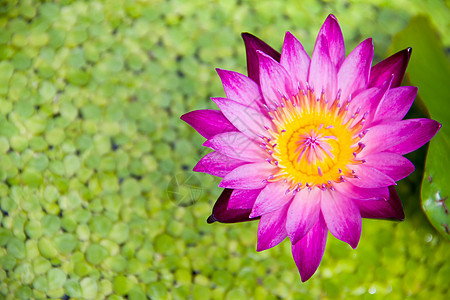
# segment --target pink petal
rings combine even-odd
[[[256,51],[259,50],[270,56],[276,60],[276,61],[280,61],[280,53],[279,53],[263,41],[255,36],[249,33],[242,33],[242,37],[245,43],[247,63],[248,77],[255,81],[256,83],[260,83],[259,74],[259,62],[258,57]]]
[[[258,84],[246,76],[236,72],[220,69],[217,68],[216,70],[220,77],[227,97],[228,98],[233,100],[244,105],[251,107],[258,111],[260,110],[263,104],[262,96]]]
[[[416,96],[418,91],[417,87],[409,86],[404,86],[390,89],[386,96],[379,104],[374,117],[374,122],[379,121],[381,122],[401,120],[406,115],[410,108]]]
[[[375,115],[376,109],[380,102],[384,99],[388,92],[392,80],[388,80],[380,87],[376,87],[367,89],[362,91],[356,95],[349,105],[346,119],[348,119],[354,115],[355,113],[359,112],[358,116],[355,117],[354,123],[357,123],[362,117],[366,117],[366,125],[371,123],[374,115]]]
[[[236,189],[232,192],[228,205],[228,209],[247,209],[251,211],[252,208],[256,200],[261,191],[261,189],[251,190],[240,190]]]
[[[373,46],[372,39],[370,37],[357,46],[348,56],[344,61],[337,74],[339,90],[341,88],[341,99],[346,100],[348,99],[350,95],[354,95],[362,89],[366,87],[369,79],[371,65],[373,57]]]
[[[267,105],[274,105],[276,106],[280,104],[282,97],[289,99],[295,94],[296,94],[289,74],[283,66],[275,60],[269,56],[260,51],[257,51],[259,61],[260,65],[260,84],[263,96]]]
[[[260,216],[274,211],[285,205],[287,203],[292,199],[293,195],[292,193],[286,193],[289,186],[283,182],[275,182],[273,183],[269,183],[261,192],[256,200],[251,213],[251,217]]]
[[[329,49],[327,43],[326,37],[323,35],[319,35],[312,55],[308,78],[309,84],[314,88],[316,96],[319,97],[321,92],[325,92],[326,99],[330,100],[334,100],[336,96],[337,88],[337,77],[336,68],[330,58],[329,53]]]
[[[232,223],[248,221],[255,220],[250,218],[249,217],[250,209],[227,209],[229,199],[231,194],[233,190],[229,189],[225,189],[219,197],[214,206],[212,214],[208,217],[207,222],[210,223],[216,222],[216,221],[224,223]]]
[[[348,110],[346,120],[350,119],[355,112],[359,111],[359,116],[364,115],[364,113],[372,111],[374,105],[375,100],[380,100],[379,93],[380,95],[380,89],[375,87],[361,91],[359,94],[352,99],[348,106]]]
[[[316,271],[322,259],[325,249],[328,230],[322,214],[320,214],[318,222],[314,225],[304,238],[292,246],[292,252],[294,260],[300,273],[302,282],[304,282],[310,278]]]
[[[220,177],[223,177],[236,168],[245,164],[247,162],[228,157],[224,155],[217,152],[211,152],[203,157],[196,165],[192,171],[205,173]]]
[[[223,98],[211,98],[217,105],[223,113],[228,120],[240,131],[246,135],[251,138],[259,141],[261,136],[263,136],[267,133],[265,128],[269,128],[272,126],[272,122],[265,116],[259,112],[252,108],[241,104],[229,99]]]
[[[344,196],[350,198],[354,200],[372,200],[385,199],[385,200],[389,198],[389,191],[387,187],[377,188],[361,188],[354,185],[348,182],[336,184],[332,185],[336,191],[340,193]]]
[[[287,213],[286,230],[290,238],[292,244],[295,244],[305,236],[309,231],[318,221],[320,213],[320,202],[322,191],[316,188],[310,191],[306,188],[296,194],[290,205]]]
[[[395,181],[401,180],[406,177],[414,171],[414,165],[407,159],[399,154],[387,152],[380,152],[371,154],[364,157],[365,162],[364,165],[374,168],[382,172],[391,178]]]
[[[238,159],[243,161],[256,162],[260,162],[265,160],[269,155],[256,143],[248,138],[243,134],[239,132],[225,132],[227,133],[218,134],[204,143],[203,146],[209,147],[221,153],[230,157]]]
[[[200,133],[200,134],[206,138],[210,138],[215,135],[219,133],[227,132],[232,131],[238,131],[224,116],[221,111],[217,110],[212,110],[208,109],[206,110],[198,110],[189,112],[181,116],[181,119],[187,123]]]
[[[441,126],[439,122],[429,119],[411,119],[411,121],[419,124],[419,126],[412,128],[410,133],[407,137],[391,147],[387,148],[387,151],[394,152],[400,154],[406,154],[415,150],[421,147],[429,141],[439,130]]]
[[[395,189],[393,186],[389,187],[390,196],[387,200],[383,199],[377,200],[355,200],[355,202],[358,207],[363,218],[394,218],[400,220],[404,220],[405,216],[403,210],[402,205]]]
[[[273,247],[277,245],[285,239],[287,235],[285,227],[286,221],[286,215],[289,205],[286,205],[281,208],[270,213],[261,216],[259,223],[258,230],[257,251],[262,251]]]
[[[310,63],[310,58],[297,38],[289,32],[286,32],[281,56],[280,60],[280,64],[286,69],[292,78],[294,87],[306,88],[305,84],[307,80]]]
[[[361,218],[359,210],[354,201],[338,193],[327,191],[322,194],[321,209],[328,228],[335,237],[349,244],[352,248],[356,248],[360,238],[361,232]]]
[[[346,178],[347,181],[356,186],[363,188],[380,188],[385,187],[396,184],[394,180],[383,172],[371,167],[361,164],[363,165],[355,165],[350,167],[355,173],[358,178]]]
[[[246,164],[236,168],[225,176],[221,182],[220,181],[219,187],[237,189],[259,189],[264,188],[267,184],[266,180],[270,175],[274,173],[277,167],[275,167],[267,162],[260,163],[254,163]]]
[[[367,129],[365,135],[360,142],[364,144],[365,148],[361,151],[360,155],[363,156],[375,152],[380,152],[399,144],[406,140],[415,133],[416,129],[420,127],[420,123],[416,120],[413,119],[409,120],[396,121],[377,125],[371,127]]]
[[[332,62],[336,67],[338,70],[341,65],[345,58],[345,46],[343,37],[341,29],[339,23],[334,15],[330,14],[325,21],[320,30],[318,35],[322,35],[325,36],[328,45],[330,58]]]
[[[394,75],[394,79],[392,83],[392,87],[398,87],[401,83],[409,61],[412,50],[412,48],[407,48],[391,56],[375,65],[372,69],[370,75],[370,79],[369,86],[372,87],[381,85],[385,81],[392,75]]]

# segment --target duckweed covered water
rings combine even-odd
[[[440,31],[445,47],[450,45],[448,8],[441,1],[371,1],[364,3],[341,1],[69,1],[3,1],[0,10],[0,299],[58,299],[272,299],[299,298],[303,299],[353,297],[399,299],[410,297],[425,299],[444,299],[448,293],[450,271],[448,246],[429,224],[420,209],[418,197],[423,151],[413,156],[418,170],[398,185],[408,218],[402,222],[364,220],[361,243],[356,250],[330,236],[322,264],[316,275],[303,285],[291,256],[288,240],[272,250],[256,253],[256,223],[233,225],[218,224],[208,225],[206,219],[219,192],[218,179],[190,171],[204,152],[202,138],[179,120],[179,116],[189,110],[214,107],[208,97],[224,95],[215,66],[245,73],[245,55],[239,32],[250,31],[279,49],[286,29],[300,38],[307,51],[311,53],[317,31],[328,13],[333,12],[341,23],[349,50],[365,37],[374,36],[376,57],[383,58],[394,34],[406,26],[410,17],[419,13],[429,14]]]

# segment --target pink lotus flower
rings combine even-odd
[[[235,72],[218,69],[227,98],[211,98],[221,110],[201,110],[189,112],[181,117],[208,140],[203,145],[215,150],[202,158],[193,170],[223,177],[219,186],[225,188],[215,205],[208,222],[238,222],[259,219],[257,250],[261,251],[276,246],[288,236],[291,242],[293,256],[303,281],[308,280],[318,268],[324,252],[328,231],[355,249],[361,236],[361,218],[387,218],[404,219],[403,209],[394,187],[397,181],[409,175],[414,169],[413,163],[402,156],[421,147],[433,137],[441,126],[438,122],[428,119],[415,119],[403,120],[417,93],[417,88],[410,86],[399,87],[411,54],[410,48],[401,51],[372,67],[373,47],[371,38],[363,41],[346,58],[344,42],[340,27],[335,17],[331,14],[320,29],[311,59],[301,44],[290,32],[286,33],[281,55],[261,40],[247,33],[243,34],[248,59],[248,77]]]

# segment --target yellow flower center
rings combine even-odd
[[[348,166],[364,162],[355,158],[364,146],[358,142],[364,134],[361,129],[366,117],[359,118],[357,123],[359,111],[355,112],[351,117],[347,116],[349,102],[341,105],[338,97],[332,104],[326,101],[323,94],[317,99],[313,91],[309,90],[299,94],[291,99],[283,99],[281,105],[270,110],[269,114],[277,130],[268,129],[270,137],[264,139],[263,145],[272,156],[271,163],[278,166],[278,171],[267,179],[271,182],[282,180],[288,182],[290,186],[289,190],[317,187],[323,189],[332,188],[332,183],[345,181],[344,177],[356,177]]]

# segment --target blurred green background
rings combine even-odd
[[[280,50],[285,31],[289,30],[301,40],[306,50],[311,53],[318,30],[329,13],[334,13],[341,24],[348,52],[366,37],[374,37],[376,62],[385,57],[395,35],[406,27],[412,17],[422,13],[430,19],[447,50],[450,45],[450,15],[447,1],[374,0],[370,1],[198,1],[125,1],[14,1],[2,0],[0,8],[0,299],[62,298],[87,299],[299,299],[334,298],[402,299],[406,298],[445,299],[448,294],[450,271],[448,244],[431,226],[420,208],[419,190],[425,149],[410,156],[418,170],[397,186],[407,214],[404,222],[364,220],[361,241],[356,251],[329,235],[327,249],[317,273],[303,285],[291,255],[289,241],[261,253],[256,252],[257,222],[237,224],[205,224],[212,206],[221,191],[217,186],[218,179],[208,175],[192,173],[192,168],[206,150],[200,146],[204,139],[178,117],[189,110],[215,107],[208,97],[224,95],[215,67],[246,73],[245,52],[239,33],[249,31]]]

